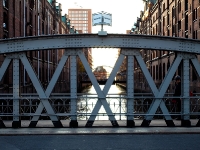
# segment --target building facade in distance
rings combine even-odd
[[[140,15],[135,22],[130,34],[138,34],[155,35],[166,36],[187,38],[194,39],[200,39],[200,34],[199,30],[200,26],[200,5],[199,0],[147,0],[144,4],[144,10],[140,14]],[[146,50],[141,50],[142,56],[157,86],[161,84],[166,74],[176,55],[173,51],[168,51]],[[190,91],[200,91],[200,79],[197,74],[195,69],[190,65]],[[140,69],[139,65],[135,64],[135,77],[139,83],[137,83],[140,87],[144,89],[149,90],[145,80]],[[167,91],[173,91],[173,87],[174,83],[172,81]],[[181,66],[178,67],[176,74],[181,75]],[[197,56],[199,59],[200,61],[200,56]]]
[[[47,35],[54,34],[69,34],[71,28],[69,20],[66,14],[62,16],[62,8],[61,4],[56,4],[56,0],[1,0],[0,7],[0,22],[1,26],[0,29],[0,39],[12,38],[16,37],[37,36]],[[41,82],[42,86],[46,88],[53,74],[64,51],[65,50],[53,50],[49,50],[41,51],[35,51],[27,52],[26,54],[36,73]],[[69,85],[69,63],[66,64],[60,76],[56,85],[55,84],[54,92],[67,92],[69,88],[67,85]],[[36,92],[30,79],[28,75],[22,65],[20,75],[21,89],[21,93],[34,93]],[[0,91],[8,93],[8,92],[12,92],[12,65],[7,70],[0,84]],[[0,66],[4,59],[5,55],[0,55]]]
[[[92,33],[92,10],[90,9],[68,9],[68,13],[71,25],[71,26],[80,32],[84,34],[88,33]],[[83,51],[90,66],[92,69],[92,52],[91,48],[86,48],[88,49],[83,49]]]

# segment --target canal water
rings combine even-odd
[[[126,90],[116,85],[112,85],[110,88],[109,92],[108,92],[106,100],[111,110],[115,115],[115,118],[118,120],[124,120],[126,119],[124,115],[121,115],[121,113],[125,113],[126,111],[126,99],[124,98]],[[96,104],[98,99],[97,96],[98,96],[93,86],[87,88],[82,91],[82,93],[86,93],[82,95],[78,102],[78,109],[79,117],[77,117],[81,120],[87,120],[91,114]],[[102,105],[99,111],[97,117],[96,115],[96,120],[109,120],[109,119],[103,105]],[[100,85],[101,90],[103,90],[104,86],[105,85]]]

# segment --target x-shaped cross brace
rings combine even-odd
[[[172,120],[170,115],[169,114],[168,110],[163,100],[162,99],[172,79],[174,74],[180,63],[182,59],[182,55],[178,55],[169,69],[167,75],[165,75],[165,77],[161,85],[159,91],[157,88],[148,70],[147,69],[145,64],[140,54],[139,54],[135,56],[143,72],[152,91],[155,98],[150,107],[146,116],[141,125],[142,126],[149,126],[150,123],[159,106],[164,114],[165,119],[168,126],[174,126],[174,124]]]
[[[79,51],[78,54],[85,68],[87,73],[90,78],[91,81],[96,91],[98,96],[98,100],[92,112],[92,114],[89,118],[86,124],[86,127],[90,127],[92,126],[97,115],[101,106],[103,105],[107,114],[108,114],[110,120],[113,126],[119,126],[108,104],[106,100],[106,96],[113,82],[119,68],[123,61],[124,57],[125,56],[121,54],[118,58],[118,59],[105,85],[103,91],[101,90],[95,77],[91,70],[87,61],[82,52],[83,51]]]
[[[66,50],[59,63],[47,88],[45,92],[41,85],[41,84],[36,75],[34,71],[25,54],[23,53],[22,53],[19,55],[22,62],[33,84],[38,94],[41,101],[35,113],[37,115],[33,116],[33,117],[29,126],[30,127],[35,127],[40,116],[37,114],[41,114],[43,110],[43,108],[45,108],[47,112],[55,127],[62,127],[62,125],[57,116],[56,116],[54,111],[48,100],[51,93],[54,87],[61,72],[63,68],[68,57]]]

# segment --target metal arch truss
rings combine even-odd
[[[183,61],[183,94],[182,98],[183,102],[182,110],[183,114],[182,119],[182,126],[190,126],[189,113],[190,112],[189,101],[189,60],[192,62],[200,77],[200,70],[198,69],[200,65],[195,55],[193,54],[182,53],[178,53],[173,63],[169,69],[159,89],[156,86],[152,78],[138,49],[122,49],[120,54],[110,75],[102,91],[90,67],[82,50],[80,49],[72,49],[70,50],[65,50],[65,51],[51,79],[49,84],[45,91],[43,88],[33,68],[27,58],[25,52],[10,54],[8,54],[3,63],[0,69],[0,80],[2,78],[12,59],[13,59],[13,127],[20,127],[20,117],[19,107],[20,105],[19,100],[20,96],[19,69],[19,61],[20,59],[29,76],[36,90],[40,100],[40,103],[37,108],[29,126],[30,127],[35,127],[44,108],[45,108],[51,120],[55,127],[63,127],[63,126],[57,115],[49,102],[49,98],[60,74],[68,58],[70,57],[70,62],[71,100],[71,110],[70,114],[71,118],[70,127],[78,127],[77,116],[77,84],[76,57],[79,56],[92,83],[96,91],[98,96],[98,100],[85,126],[90,128],[93,124],[101,106],[103,106],[113,126],[118,127],[118,123],[115,118],[115,116],[112,112],[106,100],[106,97],[116,75],[126,55],[127,57],[127,122],[127,126],[131,127],[135,126],[134,119],[134,63],[134,59],[136,59],[153,93],[154,99],[141,125],[142,126],[148,126],[152,120],[159,106],[164,115],[167,126],[175,126],[173,121],[163,100],[165,94],[171,80],[181,61]],[[0,120],[0,125],[5,126],[2,120]],[[200,121],[196,124],[199,125]]]
[[[125,48],[146,49],[160,50],[171,51],[191,53],[200,53],[199,48],[200,50],[200,44],[199,40],[188,39],[180,38],[157,36],[147,35],[125,34],[109,34],[105,36],[101,36],[97,34],[62,34],[57,35],[48,35],[28,37],[20,38],[16,38],[0,40],[1,54],[10,53],[16,53],[24,51],[44,50],[53,49],[63,49],[68,48],[66,49],[77,48]]]

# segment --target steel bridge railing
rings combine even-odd
[[[62,120],[70,119],[71,115],[76,115],[78,120],[88,120],[89,117],[93,115],[92,112],[93,109],[98,100],[97,94],[87,94],[87,95],[83,93],[78,95],[76,100],[77,102],[77,110],[76,114],[70,114],[71,106],[71,100],[70,94],[59,94],[52,94],[48,100],[54,110],[55,114],[48,114],[45,107],[41,114],[36,114],[36,110],[40,102],[40,98],[35,94],[22,94],[19,99],[20,103],[20,113],[21,119],[30,120],[34,116],[41,116],[40,119],[49,119],[49,116],[54,115],[58,116]],[[117,120],[126,120],[126,117],[129,115],[136,119],[142,119],[146,116],[151,104],[155,98],[147,93],[142,95],[136,94],[133,99],[134,101],[134,112],[131,114],[127,114],[127,98],[125,94],[108,94],[106,98],[107,102],[113,113],[114,114],[107,114],[105,110],[102,105],[97,115],[96,120],[109,120],[108,115],[114,115]],[[0,95],[0,117],[4,120],[12,120],[13,114],[13,99],[12,95]],[[177,112],[177,104],[172,102],[173,96],[169,93],[162,98],[170,114],[163,114],[160,108],[157,109],[156,114],[148,114],[154,116],[154,119],[163,119],[164,115],[169,115],[173,116],[182,115],[189,115],[187,114],[182,114],[179,112]],[[200,97],[197,92],[196,96],[189,97],[190,99],[190,118],[194,119],[198,119],[200,115]]]

